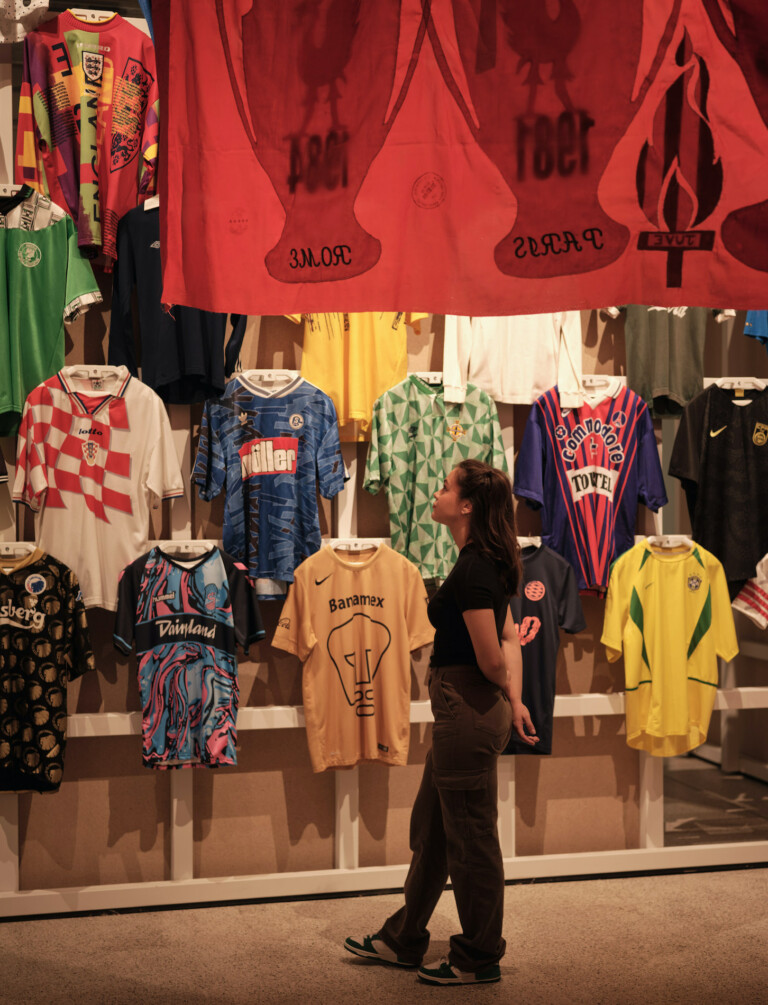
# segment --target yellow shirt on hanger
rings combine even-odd
[[[676,756],[705,743],[718,682],[718,656],[729,662],[739,652],[724,570],[717,558],[695,543],[668,551],[653,546],[645,539],[621,555],[612,566],[607,594],[602,639],[610,662],[624,655],[627,744],[656,756]]]
[[[419,571],[409,560],[383,543],[361,560],[341,556],[327,545],[297,566],[271,645],[297,655],[304,665],[302,690],[309,750],[314,772],[354,765],[362,761],[378,761],[391,765],[406,765],[410,738],[411,651],[432,642],[435,634],[427,615],[427,593]]]
[[[429,314],[414,312],[383,312],[337,313],[288,314],[292,321],[299,324],[304,318],[304,334],[301,375],[331,397],[336,408],[341,441],[369,440],[373,404],[381,394],[404,379],[407,374],[407,324],[420,334],[420,321]]]

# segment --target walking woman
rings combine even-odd
[[[478,461],[464,460],[450,473],[433,501],[432,519],[447,526],[460,550],[456,565],[428,605],[428,616],[436,630],[429,685],[434,721],[431,750],[427,755],[422,782],[412,810],[410,840],[413,857],[404,888],[405,904],[372,936],[346,938],[345,949],[359,956],[400,967],[419,967],[418,976],[427,983],[449,985],[498,981],[506,942],[502,937],[504,874],[497,827],[497,761],[513,727],[528,744],[538,742],[530,716],[522,701],[522,657],[509,603],[521,577],[521,562],[517,543],[511,485],[506,474]],[[463,933],[451,937],[449,958],[425,966],[421,964],[430,939],[427,924],[450,875]]]

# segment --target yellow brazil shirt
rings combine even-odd
[[[616,661],[624,650],[627,744],[658,756],[673,756],[687,751],[705,742],[718,682],[717,655],[728,662],[739,652],[723,565],[710,553],[696,544],[661,550],[644,539],[619,557],[612,567],[607,596],[602,638],[610,661]]]
[[[369,438],[373,405],[379,396],[407,376],[407,324],[419,333],[421,320],[429,316],[425,313],[387,312],[289,314],[296,324],[304,318],[304,332],[301,373],[303,377],[330,396],[336,408],[341,441],[365,440]]]
[[[417,567],[383,543],[376,549],[369,549],[360,560],[340,556],[328,545],[298,565],[271,644],[298,656],[303,664],[303,698],[310,755],[314,772],[355,764],[361,761],[379,761],[392,765],[404,765],[407,761],[410,733],[411,651],[432,642],[435,633],[427,617],[427,593]]]

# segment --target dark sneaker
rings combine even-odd
[[[420,968],[416,974],[421,980],[428,983],[446,985],[453,985],[498,982],[501,978],[500,968],[498,964],[489,965],[477,971],[462,971],[450,964],[446,957],[437,962]]]
[[[409,962],[402,959],[381,940],[377,933],[359,938],[348,937],[344,943],[344,948],[355,955],[380,962],[388,965],[414,969],[418,964]]]

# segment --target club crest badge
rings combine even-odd
[[[89,440],[82,443],[82,450],[84,458],[89,466],[95,465],[97,459],[99,446],[97,443]]]
[[[25,581],[25,588],[28,593],[34,596],[37,596],[45,590],[46,584],[45,577],[38,573],[33,573],[28,576]]]
[[[95,84],[101,83],[103,74],[104,58],[103,54],[87,51],[83,51],[82,56],[82,61],[84,78],[88,83]]]
[[[763,446],[768,440],[768,425],[757,422],[754,429],[752,438],[753,442],[756,446]]]
[[[454,441],[457,441],[465,435],[466,431],[460,422],[456,420],[448,427],[448,431],[451,437]]]
[[[687,584],[689,591],[694,592],[698,591],[701,585],[702,580],[699,576],[695,575],[688,576]]]
[[[206,589],[205,606],[206,611],[213,612],[216,608],[218,591],[216,586],[212,585]]]
[[[39,247],[35,244],[31,242],[25,242],[20,245],[17,253],[19,260],[24,267],[29,268],[33,268],[39,264],[41,260],[41,252]]]
[[[293,413],[289,418],[289,425],[292,430],[297,430],[303,428],[305,421],[303,417],[300,413]]]
[[[545,596],[546,590],[545,586],[543,582],[534,580],[527,583],[524,588],[524,591],[526,598],[532,601],[539,601]]]

